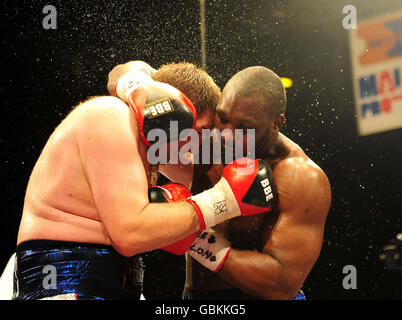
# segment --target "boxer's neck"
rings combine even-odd
[[[256,149],[262,151],[257,151],[256,156],[259,158],[267,159],[271,159],[271,160],[275,159],[280,152],[281,148],[283,145],[283,141],[280,133],[277,135],[268,137],[268,139],[261,139],[263,140],[257,142],[256,145]]]

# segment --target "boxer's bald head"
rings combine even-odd
[[[263,102],[261,106],[261,112],[270,112],[274,116],[285,113],[286,107],[286,94],[285,89],[279,76],[270,69],[260,66],[253,66],[242,70],[233,76],[229,81],[227,85],[232,86],[238,96],[249,97],[261,97]]]
[[[274,144],[277,139],[279,131],[283,125],[285,120],[286,100],[286,91],[279,76],[269,69],[261,66],[254,66],[242,70],[234,75],[228,82],[222,92],[221,98],[217,108],[217,118],[216,125],[220,130],[226,127],[234,129],[255,129],[255,140],[257,153],[268,149]]]

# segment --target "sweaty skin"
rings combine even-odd
[[[111,245],[122,255],[129,256],[161,247],[174,242],[197,231],[198,221],[191,205],[186,202],[149,204],[147,192],[150,180],[150,168],[147,158],[147,149],[139,138],[138,125],[133,112],[120,99],[113,97],[97,97],[81,104],[72,111],[53,132],[46,144],[31,174],[26,191],[23,212],[18,235],[17,244],[28,240],[41,239],[95,243]]]
[[[185,290],[199,291],[235,288],[256,299],[293,299],[300,289],[320,254],[324,232],[325,222],[331,200],[331,190],[327,176],[303,151],[299,146],[279,132],[285,118],[272,119],[259,113],[257,106],[260,102],[258,97],[238,97],[235,93],[236,88],[228,86],[224,89],[221,101],[217,109],[218,114],[216,127],[221,130],[225,128],[256,128],[256,151],[264,151],[262,158],[271,165],[279,196],[277,211],[248,217],[239,217],[223,223],[215,227],[216,231],[223,233],[232,244],[232,248],[221,269],[215,274],[187,255]],[[223,169],[222,165],[214,165],[207,175],[193,180],[193,187],[197,186],[200,191],[208,188],[219,180]],[[272,126],[271,136],[265,140],[259,129],[267,125]],[[280,126],[273,126],[276,119]]]

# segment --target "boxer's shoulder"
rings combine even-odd
[[[94,116],[104,117],[106,118],[110,116],[110,115],[114,115],[118,113],[124,114],[128,114],[130,112],[128,107],[123,101],[118,98],[110,96],[95,96],[97,97],[92,97],[85,101],[77,105],[77,107],[72,111],[83,116],[81,117],[89,116],[93,117]]]
[[[325,174],[321,168],[309,158],[305,156],[298,154],[294,154],[296,155],[291,155],[279,161],[275,167],[274,171],[287,171],[291,170],[295,173],[299,172],[303,174],[309,173],[314,174]]]
[[[310,159],[308,157],[296,155],[297,156],[291,156],[279,161],[274,170],[274,177],[283,180],[289,180],[295,183],[299,182],[304,183],[308,183],[310,184],[315,182],[320,183],[329,183],[328,178],[323,170],[315,163]]]
[[[295,155],[297,156],[291,156],[279,161],[273,173],[277,186],[280,200],[289,199],[286,202],[282,201],[282,205],[287,203],[290,207],[293,204],[301,205],[299,204],[302,203],[307,205],[310,204],[328,206],[331,199],[331,188],[329,180],[327,176],[323,170],[309,158],[305,156]]]
[[[125,132],[129,135],[131,135],[138,130],[137,122],[130,109],[123,101],[115,97],[109,96],[100,96],[98,97],[93,97],[78,105],[65,120],[72,123],[77,131],[85,137],[86,135],[91,134],[93,138],[95,137],[94,133],[101,131],[114,131],[119,132],[120,135]]]
[[[297,181],[304,182],[313,183],[314,181],[321,182],[325,181],[329,183],[328,179],[324,171],[314,162],[309,158],[301,147],[289,139],[285,137],[285,149],[284,156],[278,160],[275,166],[274,171],[274,176],[279,174],[281,177],[294,180],[297,179]]]

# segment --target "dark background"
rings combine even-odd
[[[388,0],[342,1],[321,0],[257,1],[207,1],[206,8],[207,70],[221,87],[240,69],[253,65],[264,65],[294,80],[294,86],[288,89],[287,122],[283,132],[302,147],[311,158],[327,173],[332,185],[333,201],[327,222],[322,252],[303,289],[309,299],[392,299],[398,297],[397,279],[388,273],[379,257],[382,247],[401,230],[402,129],[361,137],[357,134],[350,63],[348,31],[342,28],[342,8],[347,4],[355,4],[358,20],[402,9],[401,1]],[[114,65],[132,60],[143,60],[158,68],[162,63],[186,61],[201,65],[198,1],[55,1],[3,1],[1,5],[1,70],[2,78],[0,90],[2,104],[0,154],[2,193],[0,202],[2,247],[0,255],[0,268],[4,267],[14,250],[26,185],[31,171],[50,134],[73,106],[91,96],[106,94],[107,75]],[[148,266],[147,297],[178,298],[184,282],[183,259],[160,254],[158,266]],[[48,4],[54,5],[58,11],[57,30],[43,30],[43,7]],[[345,290],[342,285],[344,265],[354,265],[357,270],[357,290]]]

